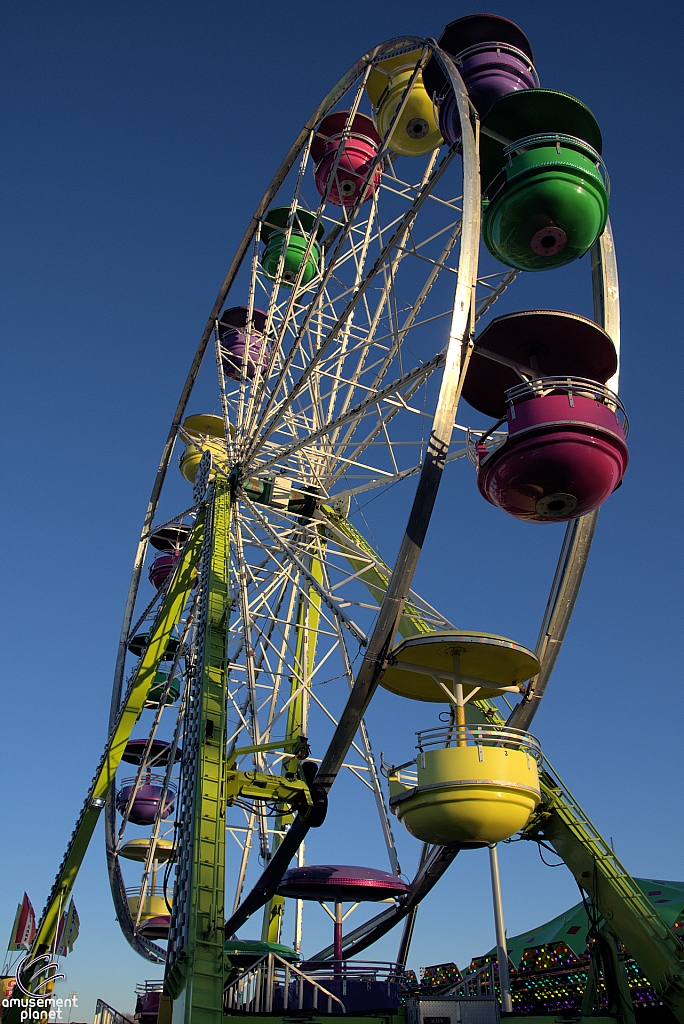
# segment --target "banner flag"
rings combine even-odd
[[[80,927],[80,922],[73,898],[72,896],[68,909],[63,915],[57,940],[56,946],[57,956],[66,956],[73,951],[73,947],[79,933]]]
[[[8,947],[9,951],[29,949],[36,933],[36,922],[34,910],[26,893],[24,893],[22,902],[18,907],[13,926],[11,938]]]

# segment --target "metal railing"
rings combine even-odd
[[[148,994],[152,992],[162,992],[164,984],[163,980],[148,980],[144,982],[136,984],[135,989],[136,994]]]
[[[102,1000],[98,998],[96,1004],[94,1019],[94,1024],[134,1024],[134,1018],[129,1015],[121,1013]]]
[[[513,45],[508,43],[496,42],[493,47],[492,42],[479,42],[459,52],[457,56],[452,58],[460,72],[463,64],[468,58],[481,53],[490,53],[494,48],[498,54],[502,53],[516,57],[521,63],[525,64],[529,72],[531,72],[538,83],[539,79],[533,64],[529,56],[521,50]]]
[[[457,982],[445,989],[439,993],[465,998],[480,998],[487,997],[496,998],[496,987],[494,973],[494,966],[493,962],[488,962],[474,972],[465,975]]]
[[[133,776],[121,779],[119,785],[120,789],[129,786],[134,788],[136,793],[143,786],[153,785],[163,789],[166,780],[165,775],[159,774],[146,770],[140,778]],[[176,786],[174,782],[170,782],[167,788],[168,796],[176,796]]]
[[[507,431],[500,431],[491,429],[486,433],[481,431],[468,428],[465,441],[467,457],[473,467],[478,469],[482,458],[491,454],[506,443],[509,436]]]
[[[145,895],[143,900],[143,904],[152,897],[165,897],[165,889],[163,885],[155,885],[147,884],[145,891]],[[126,887],[125,892],[127,897],[134,898],[139,898],[141,889],[140,885],[134,886]],[[144,991],[149,991],[154,989],[144,989]],[[153,985],[152,981],[146,984]],[[139,991],[138,986],[135,991]],[[160,986],[164,983],[160,982]]]
[[[601,403],[614,412],[626,438],[629,430],[628,419],[623,405],[619,397],[607,387],[595,381],[579,377],[562,376],[549,376],[521,382],[506,390],[505,397],[508,405],[513,406],[516,401],[543,397],[553,394],[568,394],[571,406],[573,397],[589,398]]]
[[[610,180],[606,166],[600,154],[587,142],[571,135],[560,133],[538,133],[514,141],[502,151],[504,159],[515,156],[525,150],[551,145],[559,149],[563,147],[570,148],[581,153],[590,159],[597,169],[603,179],[608,197],[610,193]]]
[[[336,961],[332,960],[323,961],[306,961],[301,964],[301,968],[309,974],[315,974],[317,978],[324,978],[332,980],[376,981],[399,982],[407,975],[405,968],[397,964],[389,962],[349,960]]]
[[[310,991],[313,1010],[324,1009],[330,1015],[333,1011],[333,1003],[337,1004],[337,1012],[346,1013],[346,1007],[341,1000],[313,978],[274,953],[268,953],[237,977],[225,990],[224,1013],[272,1013],[274,1009],[291,1010],[304,1008],[306,993]]]
[[[454,725],[416,732],[418,740],[417,747],[421,754],[428,748],[445,748],[461,746],[493,746],[522,751],[535,759],[540,765],[543,757],[540,742],[535,736],[523,730],[503,726],[479,725]]]

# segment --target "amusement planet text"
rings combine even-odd
[[[61,1021],[64,1009],[76,1008],[79,1004],[76,995],[68,998],[38,997],[18,997],[2,998],[3,1009],[12,1006],[21,1007],[20,1014],[20,1021]]]

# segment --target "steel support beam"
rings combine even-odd
[[[167,594],[159,609],[150,633],[149,642],[131,679],[122,704],[119,710],[81,812],[74,829],[37,929],[31,952],[33,956],[41,955],[48,950],[54,938],[61,908],[66,907],[75,881],[102,809],[105,804],[132,730],[141,713],[170,638],[181,616],[191,590],[194,572],[203,538],[204,521],[200,517],[173,574]]]
[[[188,806],[182,801],[177,813],[182,816],[190,812],[188,826],[181,834],[171,930],[173,962],[167,965],[166,993],[174,999],[173,1024],[221,1024],[223,1016],[223,993],[225,974],[223,925],[225,886],[225,803],[227,704],[226,635],[230,611],[228,584],[231,504],[229,489],[217,483],[208,518],[209,542],[202,555],[199,625],[201,658],[192,681],[191,700],[197,709],[196,714],[188,713],[188,727],[184,741],[185,771],[191,770],[194,776],[188,788],[192,796]]]
[[[529,729],[547,685],[563,643],[585,571],[599,513],[597,509],[568,524],[538,641],[536,651],[541,663],[541,672],[530,681],[526,695],[509,716],[507,725],[521,729]],[[607,386],[617,394],[619,379],[620,336],[620,315],[617,267],[611,226],[608,220],[604,233],[591,248],[594,319],[612,338],[618,357],[618,367],[614,376],[607,382]]]

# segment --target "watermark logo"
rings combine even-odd
[[[54,984],[55,980],[65,979],[66,975],[58,972],[60,967],[57,962],[51,960],[49,954],[44,954],[38,957],[31,959],[30,953],[17,964],[16,973],[16,988],[29,998],[34,998],[46,995],[44,990]],[[25,988],[23,982],[24,975],[32,968],[36,968],[28,979],[29,986],[37,978],[44,974],[44,979],[33,989]],[[36,965],[43,964],[43,966]]]
[[[20,1007],[20,1022],[40,1021],[48,1024],[62,1020],[63,1008],[71,1008],[78,1005],[75,993],[70,993],[70,997],[66,999],[50,997],[47,993],[56,980],[65,979],[66,975],[59,972],[59,966],[47,953],[32,959],[29,953],[17,964],[15,984],[11,995],[2,999],[2,1008],[13,1006]],[[38,978],[42,978],[32,989],[25,986],[31,986]]]

